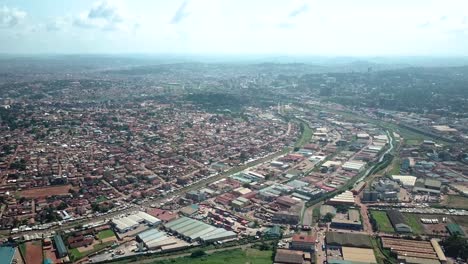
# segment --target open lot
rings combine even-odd
[[[111,245],[114,242],[110,241],[112,242],[107,242],[99,244],[94,244],[90,246],[87,247],[88,250],[83,250],[83,248],[75,248],[70,250],[70,256],[73,261],[75,261],[87,256],[91,254],[107,247]]]
[[[422,215],[412,214],[404,214],[405,219],[407,224],[410,226],[413,231],[414,232],[412,233],[417,235],[425,233],[425,229],[424,229],[423,225],[420,220],[421,216]]]
[[[68,185],[64,185],[62,186],[58,186],[39,188],[34,188],[22,191],[20,193],[21,196],[27,198],[41,198],[49,196],[58,195],[64,195],[68,193],[72,186]]]
[[[27,242],[23,244],[19,247],[24,260],[26,264],[42,264],[43,258],[42,247],[42,243],[39,241],[30,241],[32,242]]]
[[[388,233],[393,233],[394,231],[393,227],[385,211],[370,211],[371,216],[376,222],[378,231]]]
[[[105,238],[115,237],[115,235],[113,231],[109,229],[101,231],[97,234],[97,236],[98,238],[102,240],[107,239]]]
[[[175,259],[152,262],[154,264],[164,264],[168,263],[175,264],[183,264],[187,263],[194,264],[217,264],[221,263],[226,264],[237,264],[241,263],[260,264],[272,264],[272,251],[262,251],[254,249],[249,249],[244,250],[240,249],[230,250],[219,252],[214,253],[203,257],[197,258],[184,257]]]
[[[466,197],[458,195],[448,195],[444,197],[445,199],[440,203],[443,207],[444,206],[451,208],[464,209],[468,209],[468,197]]]

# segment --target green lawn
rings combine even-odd
[[[395,157],[393,161],[392,162],[391,166],[392,166],[390,171],[389,172],[390,175],[399,175],[400,173],[401,161],[399,157]]]
[[[106,230],[100,231],[97,235],[98,238],[102,240],[103,239],[115,236],[114,232],[110,229],[108,229]]]
[[[371,216],[377,223],[377,227],[379,231],[387,233],[393,233],[394,231],[393,227],[385,211],[370,211]]]
[[[411,227],[414,234],[422,234],[424,233],[424,229],[420,221],[419,217],[413,214],[404,214],[405,220],[406,218],[406,223]]]
[[[273,251],[262,251],[254,249],[248,249],[244,250],[238,249],[230,250],[219,252],[214,253],[203,257],[195,258],[186,257],[152,262],[150,263],[155,264],[184,264],[188,263],[193,264],[237,264],[241,263],[260,264],[271,264]]]
[[[76,248],[72,249],[70,249],[70,256],[72,261],[75,261],[80,259],[86,256],[98,251],[111,245],[114,242],[110,241],[112,242],[107,242],[93,246],[93,248],[87,251],[83,252],[79,252]]]

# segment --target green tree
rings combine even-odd
[[[464,259],[468,258],[468,244],[467,239],[457,234],[456,235],[452,235],[445,239],[441,243],[445,250],[445,254],[450,257],[459,258],[457,257]]]
[[[326,222],[331,222],[332,220],[335,215],[329,212],[330,213],[328,213],[323,217],[323,221]]]
[[[198,250],[194,251],[193,253],[191,253],[190,257],[192,258],[196,258],[201,257],[206,255],[206,252],[202,250]]]

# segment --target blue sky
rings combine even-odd
[[[290,54],[365,56],[384,55],[433,55],[437,56],[468,55],[468,0],[246,0],[105,0],[0,0],[0,53],[171,53],[194,54]]]

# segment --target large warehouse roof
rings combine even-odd
[[[369,237],[368,235],[360,234],[345,233],[333,232],[328,232],[326,235],[326,243],[332,245],[348,246],[353,247],[368,248],[372,248],[371,242]]]
[[[203,241],[220,241],[236,237],[237,235],[236,233],[227,230],[223,228],[218,228],[197,220],[186,217],[183,217],[176,220],[170,222],[164,225],[167,229],[179,234],[191,240],[199,239]]]
[[[417,177],[413,176],[403,175],[392,175],[392,179],[395,180],[399,181],[404,186],[410,187],[414,187]]]
[[[133,228],[139,224],[144,222],[148,224],[153,225],[157,224],[161,222],[161,220],[146,213],[141,211],[137,212],[124,217],[119,218],[115,218],[111,221],[115,224],[116,228],[122,231]]]

